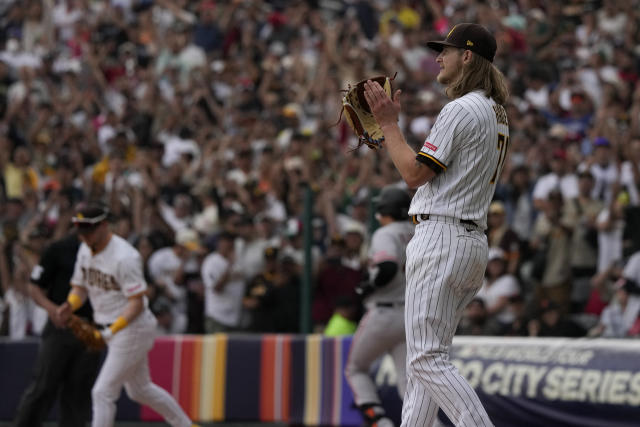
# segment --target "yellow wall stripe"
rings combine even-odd
[[[309,335],[306,340],[306,373],[305,396],[304,424],[308,425],[317,425],[320,421],[320,403],[322,386],[321,377],[321,362],[322,358],[321,335]]]
[[[421,151],[422,152],[418,152],[418,155],[420,155],[428,158],[434,161],[434,162],[445,170],[447,169],[447,166],[445,165],[434,157],[428,154]]]
[[[227,351],[228,335],[224,334],[214,334],[215,344],[214,370],[213,375],[214,380],[213,395],[213,421],[222,421],[225,417],[225,399],[226,377],[226,369]]]
[[[214,373],[214,363],[216,351],[216,342],[213,335],[206,335],[203,337],[202,350],[202,356],[200,370],[201,375],[200,400],[200,405],[199,420],[204,421],[213,421],[214,387],[215,380]]]

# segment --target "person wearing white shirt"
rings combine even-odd
[[[620,183],[628,190],[631,205],[635,206],[640,205],[640,195],[638,191],[638,185],[640,182],[640,139],[635,139],[630,142],[628,149],[628,160],[622,163],[620,174]]]
[[[598,229],[598,260],[597,269],[598,273],[605,271],[613,265],[621,262],[623,258],[623,238],[625,222],[624,219],[624,208],[628,203],[628,197],[625,193],[621,193],[616,198],[609,206],[602,210],[596,219],[596,225]]]
[[[637,295],[638,290],[634,282],[622,278],[614,284],[615,295],[611,302],[603,311],[601,315],[599,324],[592,329],[589,333],[590,336],[601,336],[609,338],[624,338],[630,335],[631,331],[637,323],[640,313],[640,296]]]
[[[505,252],[501,249],[493,246],[489,251],[486,276],[482,287],[476,296],[484,301],[488,316],[490,316],[502,326],[506,326],[515,320],[515,313],[511,311],[509,303],[509,298],[520,294],[520,288],[517,279],[512,274],[506,274],[507,259]]]
[[[633,281],[637,284],[640,284],[640,251],[633,254],[629,259],[625,265],[622,275],[627,279]]]
[[[239,328],[242,312],[242,301],[246,286],[244,275],[235,259],[235,251],[234,246],[235,238],[233,234],[222,232],[218,238],[217,249],[204,259],[201,269],[201,273],[205,289],[205,332],[208,334],[222,332],[231,332]]]
[[[168,298],[172,301],[170,308],[172,319],[170,333],[184,333],[187,329],[187,289],[183,280],[186,272],[198,272],[199,266],[195,253],[201,250],[197,233],[193,229],[183,228],[176,233],[174,246],[161,248],[152,253],[148,261],[149,272],[154,281]]]
[[[565,150],[561,149],[555,149],[552,155],[552,159],[550,163],[551,168],[551,172],[539,178],[534,187],[533,194],[534,205],[536,209],[541,210],[550,193],[555,190],[559,190],[564,200],[572,199],[578,196],[578,180],[576,175],[570,171],[570,166],[567,160],[567,154]]]
[[[613,183],[619,180],[619,171],[618,166],[614,160],[614,153],[609,140],[603,137],[595,138],[593,145],[594,149],[593,155],[594,161],[589,169],[595,179],[595,183],[592,192],[592,198],[609,204],[613,196],[611,188]]]

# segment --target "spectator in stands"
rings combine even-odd
[[[615,195],[605,208],[601,210],[596,220],[596,224],[598,231],[598,273],[605,271],[612,265],[621,265],[623,260],[623,236],[625,224],[624,210],[629,202],[628,192],[618,191],[619,186],[616,182],[613,185],[616,189],[612,190]]]
[[[614,288],[615,292],[614,297],[610,304],[604,309],[600,317],[599,324],[589,331],[589,336],[602,336],[608,338],[623,338],[632,335],[638,335],[638,321],[640,314],[640,289],[634,281],[623,278],[616,282]]]
[[[2,239],[0,243],[0,279],[6,286],[4,290],[4,297],[8,312],[8,334],[11,339],[18,340],[28,335],[40,335],[47,321],[47,312],[30,298],[29,293],[30,273],[36,264],[31,260],[23,243],[16,239],[6,240]]]
[[[615,293],[614,298],[610,305],[605,308],[600,317],[600,324],[591,330],[590,334],[594,335],[615,336],[619,337],[640,335],[640,321],[638,315],[640,295],[640,252],[636,252],[629,259],[615,282],[613,288]]]
[[[342,296],[337,298],[334,312],[328,322],[323,334],[326,336],[333,337],[347,335],[353,335],[356,331],[358,323],[357,322],[360,305],[354,296]]]
[[[537,181],[534,188],[533,193],[534,206],[540,211],[544,210],[546,202],[553,191],[560,191],[562,198],[566,200],[574,198],[578,196],[578,181],[574,171],[569,163],[566,150],[557,147],[552,153],[550,161],[550,167],[551,171],[547,174],[540,177]]]
[[[341,297],[354,295],[356,285],[364,280],[364,273],[360,270],[356,270],[342,263],[344,248],[344,239],[340,236],[336,236],[331,241],[323,260],[321,261],[315,284],[312,308],[312,316],[314,324],[314,328],[319,331],[323,330],[334,312],[336,301]]]
[[[602,312],[612,298],[614,284],[622,277],[622,269],[620,265],[615,264],[611,264],[611,266],[607,269],[594,275],[591,281],[592,289],[584,309],[584,313],[599,318]]]
[[[540,304],[538,315],[529,321],[528,326],[529,336],[536,337],[583,337],[587,332],[578,324],[563,314],[561,307],[549,300],[543,300]]]
[[[626,158],[627,160],[622,163],[620,171],[620,181],[621,185],[629,194],[630,200],[630,204],[635,206],[640,205],[640,195],[638,189],[640,186],[640,138],[636,138],[631,140],[626,150]],[[638,111],[638,116],[640,116],[640,111]],[[639,90],[635,91],[640,94]]]
[[[243,301],[243,306],[249,318],[248,323],[248,330],[252,332],[273,332],[275,329],[274,306],[274,289],[280,273],[278,256],[279,252],[278,247],[267,247],[264,251],[263,255],[264,259],[264,266],[261,272],[254,276],[248,284]]]
[[[531,243],[532,247],[538,252],[536,261],[541,263],[535,266],[534,278],[537,282],[535,293],[537,301],[550,300],[559,307],[562,313],[568,312],[571,292],[571,278],[570,249],[572,224],[567,223],[562,211],[563,207],[563,200],[560,191],[554,191],[549,194],[544,211],[537,219],[534,228]]]
[[[489,335],[487,326],[488,322],[488,317],[485,302],[483,298],[476,297],[466,306],[462,317],[456,331],[456,335]]]
[[[514,319],[511,323],[507,325],[501,330],[495,331],[495,335],[510,336],[528,336],[529,334],[528,325],[529,317],[526,310],[525,301],[522,294],[517,294],[509,298],[509,309],[514,315]]]
[[[571,299],[572,305],[572,312],[581,312],[588,299],[591,292],[591,278],[597,273],[598,247],[598,232],[596,226],[596,218],[603,208],[603,203],[592,198],[591,193],[595,181],[590,171],[583,171],[578,175],[579,194],[577,198],[565,200],[564,213],[567,224],[572,224],[571,247],[570,251],[571,255],[572,291]]]
[[[345,228],[343,237],[344,243],[344,253],[342,259],[342,263],[354,270],[359,271],[363,271],[366,266],[366,249],[364,246],[365,232],[364,227],[354,221]]]
[[[518,236],[509,226],[506,220],[506,212],[504,204],[500,201],[494,201],[489,205],[487,225],[488,224],[487,232],[489,247],[494,248],[500,248],[504,255],[505,260],[507,263],[505,271],[512,275],[517,274],[520,258],[520,242]]]
[[[215,251],[207,256],[202,263],[201,272],[204,285],[205,305],[205,332],[209,333],[237,331],[241,327],[242,313],[242,299],[244,295],[246,284],[244,274],[238,269],[239,265],[236,260],[234,243],[237,236],[223,231],[217,238],[217,246]]]
[[[300,330],[300,293],[301,281],[300,266],[290,257],[284,256],[280,262],[279,267],[279,273],[276,278],[274,289],[274,304],[273,308],[274,328],[272,332],[281,333],[298,333]]]
[[[333,127],[340,112],[339,91],[370,74],[396,75],[392,85],[403,90],[403,113],[399,123],[417,146],[424,140],[438,111],[448,100],[434,91],[435,60],[420,47],[436,33],[445,36],[456,22],[474,21],[496,30],[500,44],[495,61],[508,77],[512,88],[507,107],[512,139],[495,197],[505,204],[506,222],[524,244],[520,249],[521,283],[526,301],[533,295],[533,281],[526,275],[534,257],[527,249],[528,241],[540,249],[541,238],[533,236],[533,221],[545,214],[549,194],[559,189],[568,208],[579,192],[578,174],[588,170],[596,177],[597,199],[603,194],[609,214],[618,193],[627,193],[622,254],[607,242],[599,245],[599,276],[609,270],[610,254],[619,265],[639,243],[635,233],[640,181],[640,99],[637,18],[638,0],[576,3],[566,8],[554,1],[527,7],[523,1],[507,0],[496,7],[476,0],[449,4],[445,2],[214,2],[210,0],[90,2],[91,8],[78,1],[8,1],[0,2],[0,27],[5,37],[0,42],[0,223],[22,230],[35,217],[53,230],[50,239],[64,235],[68,229],[67,204],[102,199],[120,220],[119,232],[130,240],[149,235],[155,248],[169,246],[178,228],[195,228],[206,242],[240,218],[249,217],[264,225],[260,213],[271,219],[265,237],[302,262],[301,224],[304,189],[313,190],[314,215],[327,231],[315,233],[313,281],[321,284],[319,265],[333,235],[345,235],[345,226],[355,219],[364,228],[363,248],[372,230],[369,196],[400,179],[391,163],[365,148],[349,152],[357,143],[344,121]],[[580,236],[569,235],[572,257],[564,264],[578,270],[580,283],[586,283],[589,273],[573,248]],[[615,237],[619,219],[604,212],[600,237]],[[287,225],[288,218],[298,223],[295,236]],[[579,221],[574,224],[577,235],[585,232]],[[579,283],[573,299],[582,300]]]
[[[489,250],[487,267],[484,282],[476,297],[483,300],[485,307],[488,323],[496,323],[492,326],[497,330],[501,330],[514,321],[515,317],[515,313],[511,312],[509,304],[510,298],[521,293],[517,278],[508,272],[508,261],[506,253],[500,248],[492,247]]]
[[[188,282],[189,276],[199,275],[200,265],[199,255],[203,249],[200,243],[198,235],[195,230],[184,228],[178,231],[175,236],[175,242],[172,246],[161,248],[153,252],[148,261],[148,267],[150,275],[156,287],[157,296],[161,296],[169,300],[171,306],[173,323],[170,329],[171,333],[184,333],[196,327],[188,328],[188,295],[189,291]]]
[[[579,167],[591,172],[595,181],[592,190],[592,198],[600,201],[604,203],[608,203],[613,199],[612,188],[613,184],[619,181],[619,166],[615,161],[613,148],[611,143],[607,138],[599,137],[593,141],[593,153],[587,162]]]
[[[516,167],[512,170],[508,182],[504,184],[507,185],[504,204],[507,218],[507,222],[516,234],[523,245],[528,244],[532,228],[535,215],[532,198],[532,193],[533,187],[531,183],[529,168],[525,165],[521,165]]]

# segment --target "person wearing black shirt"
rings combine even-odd
[[[60,393],[60,402],[59,425],[63,427],[84,427],[91,414],[91,389],[97,375],[101,354],[97,352],[88,352],[83,344],[74,337],[70,330],[65,327],[57,314],[57,307],[66,301],[70,288],[70,282],[80,242],[77,234],[73,233],[53,243],[43,251],[39,265],[35,266],[31,274],[30,293],[35,302],[41,306],[48,312],[49,318],[43,332],[39,351],[35,365],[34,378],[23,394],[17,412],[14,427],[41,427]],[[92,320],[91,304],[87,303],[75,313],[86,320]]]

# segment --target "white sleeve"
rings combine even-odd
[[[205,288],[210,289],[214,287],[220,279],[226,270],[227,264],[225,260],[221,256],[211,255],[205,259],[202,265],[201,272],[202,279],[204,284]]]
[[[394,236],[390,233],[380,232],[376,232],[373,236],[371,245],[369,258],[374,265],[387,261],[396,262],[397,264],[399,260],[398,253],[398,239],[394,239]]]
[[[622,276],[626,278],[635,281],[636,283],[640,283],[640,253],[636,253],[628,260],[624,268]]]
[[[182,225],[175,213],[174,209],[165,203],[160,203],[160,214],[163,220],[171,227],[174,232],[179,229]]]
[[[459,146],[454,146],[454,141],[465,141],[469,140],[468,136],[472,134],[475,124],[474,116],[457,103],[451,102],[444,107],[439,114],[429,134],[416,158],[427,164],[435,170],[440,172],[446,170],[451,159],[461,147]]]
[[[150,257],[148,261],[149,274],[153,280],[158,280],[162,275],[162,270],[163,258],[160,254],[159,251],[155,251]]]
[[[630,201],[631,205],[640,205],[640,196],[635,181],[631,162],[627,161],[622,164],[620,175],[620,181],[627,189],[629,193]]]
[[[534,199],[546,199],[549,193],[549,178],[545,176],[541,176],[543,177],[538,178],[533,190],[532,197]]]
[[[164,269],[167,262],[167,252],[163,251],[163,252],[156,251],[151,256],[148,262],[149,273],[154,282],[159,285],[164,286],[164,288],[170,297],[174,299],[178,299],[182,297],[185,292],[184,288],[179,287],[175,282],[173,276],[167,273]]]
[[[123,294],[128,297],[139,294],[147,289],[147,285],[143,274],[142,259],[140,254],[136,253],[123,258],[119,261],[118,272],[118,280],[122,288]]]
[[[602,224],[608,221],[610,217],[610,213],[608,208],[604,208],[597,216],[596,219],[596,223],[598,224]]]
[[[501,290],[503,296],[511,296],[520,294],[520,288],[518,282],[514,276],[508,275],[505,279],[502,285]]]

